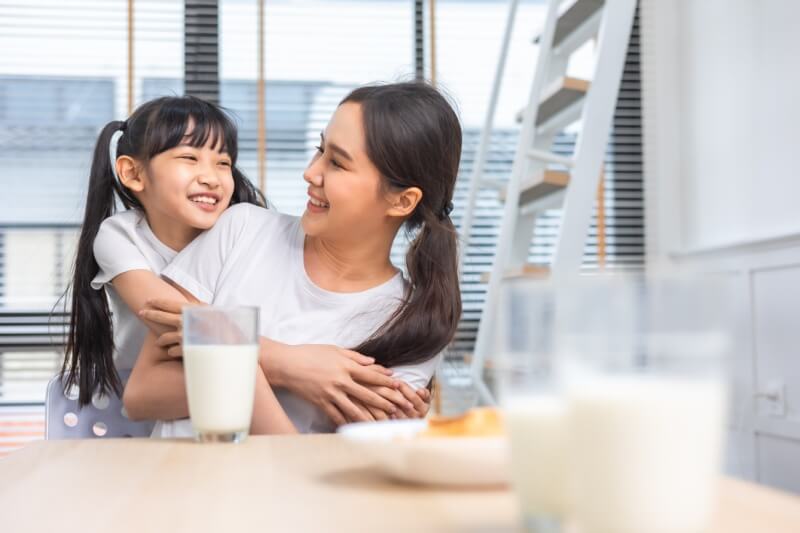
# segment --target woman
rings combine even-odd
[[[429,383],[439,354],[454,337],[461,311],[457,266],[457,234],[449,217],[461,151],[461,129],[453,109],[435,89],[419,82],[357,88],[341,102],[321,138],[319,150],[304,173],[310,199],[302,218],[236,205],[222,216],[216,226],[195,240],[163,272],[189,300],[221,305],[256,305],[261,307],[263,346],[252,432],[329,431],[337,418],[296,395],[276,390],[282,410],[276,408],[270,385],[280,387],[280,369],[270,368],[270,351],[291,349],[286,345],[305,344],[304,351],[317,351],[320,361],[331,346],[307,346],[311,344],[347,346],[393,371],[393,377],[417,388]],[[188,414],[180,362],[170,357],[152,334],[147,338],[124,394],[126,408],[133,417],[172,418]],[[408,280],[390,262],[390,249],[401,226],[416,234],[407,255]],[[162,435],[188,435],[188,425],[165,424]],[[142,317],[158,321],[158,312],[149,311]],[[342,410],[370,408],[342,403]],[[162,338],[161,345],[178,340],[177,335]]]

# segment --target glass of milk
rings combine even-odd
[[[554,349],[555,294],[549,286],[540,281],[519,279],[505,281],[501,289],[495,335],[496,371],[499,395],[509,438],[511,481],[519,503],[525,530],[541,533],[559,532],[569,512],[566,405],[558,373]]]
[[[255,307],[230,307],[199,306],[183,308],[183,359],[190,417],[197,440],[201,442],[239,442],[246,438],[249,431],[253,408],[258,357],[259,310]]]
[[[564,379],[572,512],[583,533],[700,533],[707,530],[715,505],[715,493],[720,468],[726,407],[726,396],[723,361],[730,347],[732,318],[729,293],[725,284],[715,279],[619,277],[596,276],[559,289],[555,335]]]

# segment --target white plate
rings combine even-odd
[[[348,424],[339,428],[338,433],[365,454],[374,459],[379,469],[394,478],[409,482],[434,485],[467,486],[505,485],[508,479],[507,440],[502,437],[417,437],[418,433],[426,427],[425,420],[398,420],[377,422]]]

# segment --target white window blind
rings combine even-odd
[[[77,226],[81,217],[92,147],[99,128],[109,120],[127,116],[127,2],[123,0],[33,0],[23,3],[0,0],[0,65],[0,175],[7,194],[0,196],[0,306],[49,309],[67,280]],[[341,98],[354,87],[367,83],[415,77],[414,1],[410,0],[267,0],[265,18],[266,123],[266,195],[283,212],[300,214],[306,201],[302,172],[326,123]],[[507,0],[437,0],[437,78],[457,107],[463,123],[464,149],[453,218],[459,224],[498,53],[507,6]],[[640,265],[643,257],[638,31],[634,29],[606,162],[605,205],[608,267],[616,268]],[[219,101],[236,115],[240,130],[240,165],[257,184],[257,4],[255,0],[219,0]],[[134,91],[136,103],[166,94],[184,93],[184,2],[177,0],[136,0]],[[519,132],[513,116],[525,103],[536,61],[536,48],[530,41],[542,24],[545,5],[540,1],[522,0],[486,171],[496,178],[508,178]],[[494,191],[481,194],[462,286],[464,318],[454,350],[470,352],[486,289],[479,277],[491,267],[502,207]],[[532,262],[549,263],[560,214],[555,210],[540,220],[531,254]],[[596,239],[594,226],[587,244],[586,264],[596,264]],[[556,151],[570,154],[575,136],[568,133],[558,138]],[[403,266],[406,241],[401,237],[392,252],[396,265]]]

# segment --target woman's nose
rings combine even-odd
[[[323,178],[322,174],[315,161],[312,161],[303,173],[303,177],[306,182],[317,187],[321,187],[323,183]]]

